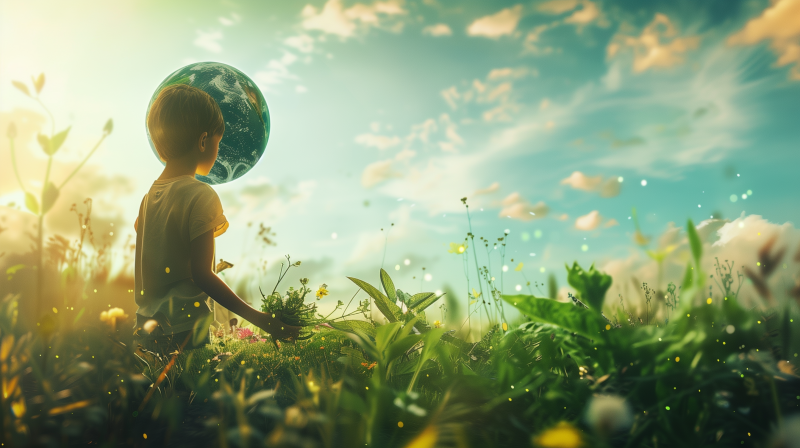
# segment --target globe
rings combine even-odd
[[[270,131],[270,119],[267,104],[261,92],[251,79],[239,70],[224,63],[212,62],[199,62],[182,67],[171,74],[159,84],[148,105],[148,111],[161,90],[170,85],[181,83],[196,87],[208,93],[219,104],[225,123],[225,132],[220,142],[217,160],[207,176],[195,175],[196,179],[212,185],[225,183],[238,179],[254,167],[265,151]],[[146,125],[145,126],[149,143],[154,154],[161,162]]]

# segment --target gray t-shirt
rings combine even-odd
[[[164,330],[164,334],[172,334],[192,329],[195,322],[209,314],[210,310],[205,302],[209,296],[191,280],[190,241],[213,229],[215,238],[225,232],[229,224],[223,213],[220,200],[213,188],[189,175],[163,180],[156,180],[143,200],[135,226],[137,234],[135,260],[135,300],[138,307],[137,314],[155,319]]]

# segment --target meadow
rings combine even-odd
[[[108,247],[94,241],[91,226],[91,200],[72,208],[82,229],[78,242],[44,234],[41,220],[58,197],[58,189],[46,176],[40,197],[26,191],[26,208],[39,217],[30,254],[7,254],[6,284],[23,292],[4,296],[0,305],[0,366],[3,446],[35,446],[410,447],[552,447],[795,446],[800,438],[800,383],[796,366],[800,347],[796,319],[800,288],[772,292],[768,281],[787,249],[768,241],[759,253],[758,269],[739,270],[730,260],[718,261],[713,273],[701,269],[703,246],[691,219],[685,227],[692,253],[682,278],[642,286],[643,300],[633,307],[606,295],[614,279],[591,266],[565,265],[571,292],[567,300],[557,300],[554,285],[547,294],[502,294],[502,273],[480,264],[476,247],[489,244],[470,229],[463,243],[451,245],[451,252],[463,258],[469,294],[448,299],[462,301],[468,317],[462,322],[436,318],[435,307],[446,313],[442,294],[400,291],[387,272],[379,268],[380,285],[352,278],[359,304],[339,302],[331,314],[318,314],[315,301],[326,294],[324,285],[307,299],[309,281],[263,296],[263,310],[292,308],[309,324],[301,341],[273,345],[267,335],[246,322],[217,322],[208,329],[210,343],[201,348],[162,355],[137,350],[131,336],[130,277],[110,275]],[[54,131],[39,143],[51,161],[69,131]],[[763,306],[745,307],[739,290],[745,281],[753,284]],[[114,130],[110,120],[103,130],[103,138]]]

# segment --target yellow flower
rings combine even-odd
[[[533,438],[533,443],[542,448],[578,448],[584,445],[580,433],[572,424],[562,421],[554,427],[547,430]]]
[[[327,295],[328,295],[327,285],[326,284],[322,284],[319,288],[316,293],[316,297],[318,301],[320,299],[322,298]]]
[[[440,328],[441,326],[441,322],[439,320],[435,320],[434,323],[434,327],[436,328]]]
[[[450,243],[450,249],[447,251],[450,253],[461,254],[465,252],[468,244],[464,243],[460,244],[456,243]]]

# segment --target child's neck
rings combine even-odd
[[[165,180],[188,175],[194,176],[196,173],[198,165],[197,161],[189,157],[184,157],[182,158],[173,159],[167,162],[165,167],[158,179],[159,180]]]

